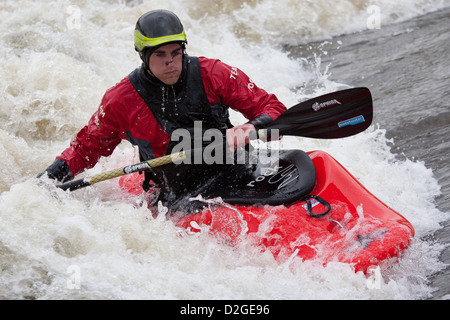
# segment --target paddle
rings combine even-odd
[[[278,129],[280,135],[298,136],[311,138],[330,139],[334,139],[348,137],[354,135],[363,131],[369,127],[373,118],[373,109],[371,93],[368,88],[353,88],[327,94],[302,102],[288,109],[263,130],[268,130]]]
[[[373,118],[373,110],[371,92],[366,88],[353,88],[331,93],[307,100],[296,105],[287,110],[269,125],[263,129],[258,131],[258,136],[261,138],[270,136],[270,130],[278,129],[280,135],[300,136],[311,138],[333,139],[342,138],[354,135],[363,131],[369,127]],[[182,160],[187,157],[187,151],[181,151],[181,152],[146,161],[136,164],[98,174],[59,185],[57,186],[64,190],[75,190],[103,181],[136,172]]]

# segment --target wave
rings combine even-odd
[[[242,68],[262,87],[275,94],[288,106],[309,97],[303,91],[294,89],[314,83],[310,95],[317,95],[339,88],[341,84],[329,80],[318,56],[316,61],[294,60],[279,48],[287,44],[294,45],[367,28],[370,6],[379,6],[381,26],[403,20],[448,6],[450,0],[376,1],[330,1],[266,0],[230,1],[176,0],[95,0],[89,1],[51,0],[1,0],[0,5],[0,129],[0,161],[4,164],[0,178],[0,223],[5,231],[0,234],[0,253],[4,269],[0,276],[0,298],[160,298],[255,298],[311,298],[310,292],[318,292],[315,298],[368,299],[423,298],[431,294],[425,278],[441,268],[438,257],[443,248],[418,238],[406,257],[387,277],[380,290],[368,290],[365,276],[353,272],[348,266],[336,265],[325,268],[299,262],[299,273],[292,274],[287,267],[278,266],[271,257],[256,252],[256,248],[233,249],[219,245],[212,239],[204,237],[179,237],[178,230],[170,222],[152,218],[141,204],[120,199],[115,181],[109,181],[69,194],[45,185],[38,185],[33,177],[52,162],[97,108],[103,93],[139,65],[140,61],[133,47],[133,26],[140,15],[152,9],[165,8],[177,13],[185,25],[189,41],[188,52],[193,55],[205,55]],[[420,238],[438,229],[445,217],[435,207],[433,199],[441,192],[432,172],[419,162],[397,160],[382,129],[372,129],[360,135],[335,141],[285,137],[284,147],[308,150],[321,149],[333,155],[377,196],[412,222]],[[102,159],[88,174],[106,171],[134,162],[136,154],[127,143],[118,147],[111,157]],[[66,291],[71,266],[78,266],[83,274],[81,290]],[[242,281],[223,281],[232,278]]]
[[[246,41],[261,42],[268,44],[296,45],[343,34],[356,32],[368,29],[378,29],[385,25],[402,21],[450,6],[450,1],[446,0],[403,0],[394,2],[387,0],[338,0],[331,2],[324,0],[315,1],[301,0],[286,0],[274,1],[270,0],[230,1],[205,1],[187,1],[185,5],[188,15],[193,19],[193,23],[198,23],[210,26],[216,24],[221,28],[234,33],[237,37]],[[220,28],[214,31],[220,33]]]

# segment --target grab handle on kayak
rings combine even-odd
[[[312,217],[315,218],[321,218],[327,215],[331,210],[331,205],[324,199],[316,195],[309,195],[303,200],[306,202],[306,206],[307,214]],[[315,200],[316,201],[326,207],[327,209],[325,212],[321,213],[316,213],[312,212],[313,205],[311,199]]]

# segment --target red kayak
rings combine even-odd
[[[355,271],[367,272],[369,268],[393,261],[407,248],[414,236],[414,228],[404,217],[380,201],[363,186],[341,165],[331,156],[321,151],[305,152],[298,150],[289,150],[281,153],[279,162],[258,168],[247,177],[242,177],[242,184],[208,196],[207,205],[202,212],[176,218],[175,224],[191,232],[207,232],[221,241],[231,245],[236,244],[245,239],[263,250],[269,250],[281,264],[296,255],[304,260],[315,260],[325,265],[332,261],[351,264]],[[136,173],[121,177],[119,181],[121,188],[132,195],[142,192],[140,175]],[[212,197],[221,195],[220,199]]]

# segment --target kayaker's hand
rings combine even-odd
[[[233,152],[238,148],[244,146],[250,142],[250,137],[256,138],[257,135],[256,130],[253,124],[248,123],[243,125],[237,126],[227,130],[226,134],[226,138],[229,150]]]
[[[47,174],[50,179],[52,179],[56,180],[60,182],[65,182],[71,180],[73,177],[70,169],[66,163],[62,160],[58,158],[54,161],[52,165],[51,165],[43,172],[37,175],[37,178],[40,178],[46,174]]]

